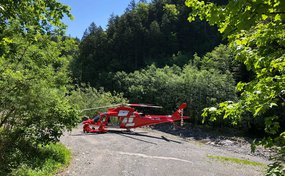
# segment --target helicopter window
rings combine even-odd
[[[129,123],[133,123],[134,117],[130,117],[128,121]]]
[[[130,111],[124,110],[120,110],[118,114],[118,116],[127,116],[129,112]]]
[[[98,122],[98,121],[100,118],[100,116],[98,115],[94,117],[93,120],[94,122]]]
[[[107,117],[105,116],[103,116],[101,121],[104,122],[105,122]]]
[[[110,116],[109,119],[109,123],[114,124],[118,124],[119,122],[119,120],[117,116]]]

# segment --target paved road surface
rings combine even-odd
[[[252,166],[214,160],[208,157],[209,155],[224,156],[232,157],[267,163],[267,161],[261,158],[252,156],[239,154],[234,152],[227,151],[195,141],[187,141],[179,137],[158,131],[147,129],[136,129],[134,134],[128,134],[119,132],[115,132],[102,134],[83,134],[80,127],[62,137],[61,142],[73,151],[73,159],[71,165],[63,172],[58,175],[71,176],[185,176],[245,176],[263,175],[264,168],[259,166]]]

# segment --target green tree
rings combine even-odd
[[[0,23],[1,29],[0,27],[1,34],[5,28],[6,28],[16,21],[18,22],[18,28],[14,29],[18,32],[25,33],[29,33],[37,31],[37,32],[46,33],[62,32],[62,29],[66,27],[61,21],[64,15],[67,15],[70,19],[72,16],[70,13],[70,8],[67,6],[62,4],[56,0],[43,1],[41,0],[24,0],[20,1],[6,0],[2,0],[0,3],[1,8],[0,9]]]
[[[206,70],[200,70],[190,64],[181,69],[180,67],[176,66],[171,67],[167,66],[163,68],[158,68],[152,65],[144,69],[128,74],[124,72],[117,72],[114,78],[115,83],[118,91],[123,92],[126,97],[132,102],[136,102],[153,103],[161,105],[164,107],[164,112],[170,113],[182,102],[188,103],[189,107],[186,112],[196,123],[201,123],[200,116],[203,109],[204,108],[211,105],[215,105],[218,101],[230,99],[235,99],[234,88],[234,80],[230,74],[221,74],[215,70],[208,71]]]
[[[211,52],[206,53],[201,60],[201,68],[204,69],[214,69],[218,70],[222,73],[224,73],[228,72],[229,73],[233,71],[234,63],[234,52],[230,48],[225,45],[219,45],[218,47],[214,48],[215,49]]]
[[[1,167],[9,166],[16,167],[17,163],[13,163],[15,158],[13,156],[21,158],[20,154],[27,152],[29,148],[38,144],[45,144],[50,142],[57,141],[65,129],[71,129],[77,122],[76,112],[66,97],[70,80],[67,73],[68,65],[68,57],[63,53],[67,51],[66,40],[62,40],[59,36],[55,42],[51,37],[42,35],[37,37],[37,43],[32,43],[18,35],[14,35],[13,38],[5,43],[5,47],[9,48],[0,58],[1,65],[0,70],[0,86],[1,90],[0,95],[0,142],[0,152],[5,154],[0,156],[0,163],[7,163]],[[14,155],[15,151],[18,154]]]
[[[102,75],[103,73],[108,71],[109,67],[108,66],[109,61],[106,57],[107,45],[107,36],[106,32],[101,28],[103,27],[97,27],[95,23],[91,23],[91,24],[85,34],[79,46],[79,55],[76,62],[73,62],[78,66],[72,67],[74,68],[73,72],[78,72],[78,70],[80,70],[79,81],[83,80],[90,83],[91,85],[96,86],[97,80],[103,80]]]
[[[225,118],[232,118],[235,122],[242,118],[244,113],[251,113],[254,119],[260,117],[264,120],[264,131],[270,135],[263,140],[260,144],[269,147],[277,146],[279,152],[275,160],[274,166],[280,169],[284,163],[285,153],[285,119],[284,112],[285,102],[284,97],[285,93],[284,89],[285,83],[285,56],[285,45],[284,41],[285,27],[284,21],[285,19],[285,2],[281,0],[268,0],[264,1],[258,0],[253,1],[239,0],[229,0],[227,4],[223,5],[218,5],[214,3],[196,0],[186,0],[186,5],[192,8],[192,14],[190,14],[189,20],[192,21],[198,17],[203,20],[207,20],[212,25],[217,25],[220,32],[229,39],[231,45],[237,52],[236,59],[244,63],[256,76],[248,83],[240,82],[237,86],[237,90],[241,92],[241,96],[239,101],[235,103],[222,103],[217,111],[211,112],[206,109],[204,115],[209,115],[214,116],[223,114]],[[268,171],[269,174],[282,174],[282,171],[270,168]]]
[[[188,63],[189,58],[191,58],[196,51],[200,56],[211,50],[221,42],[221,37],[215,27],[211,27],[205,22],[198,22],[195,24],[188,24],[187,17],[191,10],[184,5],[184,0],[175,1],[169,0],[156,0],[149,3],[142,1],[132,1],[122,16],[111,16],[108,22],[108,26],[106,30],[101,30],[100,34],[92,34],[90,31],[91,28],[99,28],[94,24],[90,25],[84,34],[80,46],[80,55],[75,63],[80,66],[75,70],[77,76],[76,78],[82,82],[87,83],[97,88],[102,86],[107,90],[114,90],[112,83],[108,81],[116,71],[124,71],[129,73],[152,64],[162,67],[175,64],[181,66]]]
[[[60,36],[63,32],[65,25],[60,21],[64,14],[71,17],[68,7],[54,0],[49,1],[31,0],[16,1],[10,0],[2,0],[0,4],[0,91],[0,164],[0,175],[6,175],[16,168],[24,162],[29,160],[35,153],[37,146],[57,141],[65,129],[71,129],[77,122],[76,111],[72,106],[67,98],[70,80],[68,73],[68,66],[73,54],[75,54],[77,46],[75,40],[67,37]]]

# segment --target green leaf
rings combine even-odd
[[[274,18],[274,21],[278,22],[276,21],[281,21],[281,15],[280,14],[276,14]]]
[[[263,14],[262,15],[262,20],[265,20],[269,17],[267,15]]]

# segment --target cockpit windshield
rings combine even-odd
[[[98,122],[99,118],[100,120],[100,115],[96,115],[98,116],[93,117],[93,121],[96,122]]]

